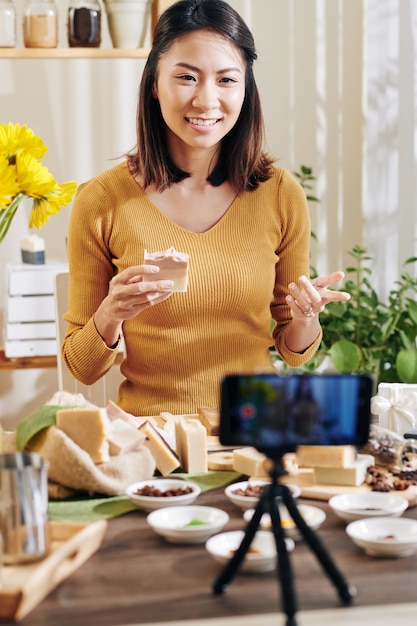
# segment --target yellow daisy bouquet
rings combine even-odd
[[[77,188],[77,183],[73,181],[66,182],[59,184],[41,161],[48,149],[41,138],[25,125],[8,123],[10,124],[0,124],[0,243],[4,240],[19,206],[25,198],[33,198],[33,204],[29,219],[29,228],[40,228],[47,223],[51,215],[57,214],[62,206],[67,205],[71,200]]]

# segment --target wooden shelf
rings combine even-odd
[[[27,60],[42,59],[79,59],[83,58],[90,59],[124,59],[128,58],[135,59],[142,59],[147,58],[150,49],[144,48],[131,49],[109,48],[79,48],[6,48],[0,48],[0,59],[23,59]]]
[[[4,350],[5,349],[0,349],[0,371],[5,370],[43,369],[57,368],[57,359],[56,355],[46,356],[7,357]],[[124,356],[123,352],[119,352],[116,357],[115,361],[115,365],[120,365],[123,360]]]
[[[40,369],[48,368],[57,368],[57,356],[34,356],[10,358],[5,356],[5,352],[2,348],[0,351],[0,370]]]

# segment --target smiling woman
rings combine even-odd
[[[183,144],[191,148],[211,151],[210,163],[212,163],[220,141],[234,127],[241,111],[245,95],[245,61],[239,48],[212,33],[196,31],[190,33],[173,43],[168,52],[161,57],[154,93],[160,104],[162,115],[168,129],[167,134],[168,149],[174,161],[180,165],[185,159]],[[207,55],[207,48],[211,48],[211,54]],[[186,62],[193,58],[193,63]],[[210,156],[210,151],[205,156]]]
[[[304,364],[319,347],[321,332],[318,316],[327,302],[347,299],[347,295],[327,288],[342,278],[340,273],[308,280],[310,225],[305,193],[288,171],[273,166],[273,157],[265,151],[262,110],[252,67],[257,56],[252,35],[239,14],[222,0],[179,0],[162,13],[155,30],[153,44],[141,79],[137,113],[137,146],[124,161],[81,186],[73,206],[68,239],[70,278],[68,328],[62,351],[71,373],[85,384],[91,384],[108,371],[117,355],[119,338],[123,334],[127,354],[121,368],[124,377],[116,403],[134,415],[157,415],[161,410],[179,414],[194,414],[200,406],[218,407],[220,381],[228,372],[274,371],[269,350],[272,340],[283,359],[293,366]],[[187,293],[174,292],[172,281],[159,279],[157,268],[147,263],[143,253],[172,249],[189,255],[189,274]],[[273,340],[270,335],[271,319],[276,321]]]

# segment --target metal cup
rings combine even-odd
[[[50,551],[50,541],[48,525],[48,488],[47,484],[48,470],[48,465],[39,454],[18,452],[7,454],[0,454],[0,534],[3,540],[3,563],[10,564],[29,562],[42,558]]]

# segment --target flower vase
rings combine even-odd
[[[144,47],[150,21],[151,5],[151,0],[104,0],[110,35],[114,48],[133,49]]]

